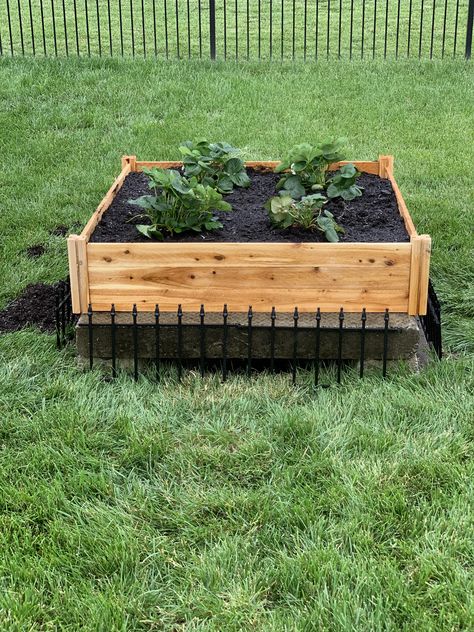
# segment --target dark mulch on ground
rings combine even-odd
[[[309,232],[297,229],[278,230],[271,225],[264,203],[276,193],[276,185],[279,179],[278,174],[247,169],[252,185],[246,189],[239,188],[225,198],[234,209],[227,213],[216,213],[224,224],[222,229],[208,233],[187,233],[179,237],[169,238],[165,241],[202,242],[240,242],[316,242],[325,241],[324,235],[318,231]],[[333,213],[337,222],[345,229],[345,234],[340,236],[342,242],[408,242],[409,238],[398,210],[397,201],[390,182],[375,175],[362,174],[357,183],[364,188],[363,196],[352,201],[330,200],[325,207]],[[127,201],[150,193],[147,177],[141,173],[131,173],[125,180],[122,188],[96,228],[91,238],[92,242],[148,242],[147,238],[138,233],[134,224],[148,222],[135,217],[141,210]]]
[[[36,244],[29,247],[25,250],[25,254],[30,258],[34,259],[38,258],[44,254],[46,250],[45,246],[42,244]]]
[[[50,234],[54,236],[63,237],[70,233],[70,232],[74,232],[72,228],[66,225],[58,225],[50,231]]]
[[[51,285],[40,283],[30,285],[0,313],[0,332],[14,332],[29,326],[36,326],[41,332],[51,333],[55,331],[55,308],[56,294],[60,287],[66,288],[66,284],[63,280]]]

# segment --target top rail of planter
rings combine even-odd
[[[430,236],[418,234],[393,174],[393,156],[382,156],[376,161],[351,161],[360,171],[377,175],[390,180],[410,239],[410,243],[246,243],[216,242],[194,243],[165,242],[135,243],[89,243],[90,237],[129,173],[142,171],[143,167],[178,168],[183,164],[179,161],[138,161],[135,156],[123,156],[121,171],[80,235],[71,235],[68,239],[68,250],[73,308],[75,313],[86,312],[90,303],[95,311],[108,311],[113,302],[117,311],[130,311],[133,304],[146,311],[152,311],[158,302],[162,311],[174,311],[180,303],[185,310],[197,310],[204,303],[207,311],[221,311],[225,302],[232,311],[244,311],[252,304],[254,311],[269,311],[274,305],[281,311],[292,311],[296,305],[302,311],[313,311],[319,307],[323,312],[338,311],[341,306],[348,312],[359,312],[364,308],[369,312],[389,311],[420,315],[426,313],[431,242]],[[274,161],[247,161],[246,166],[272,170],[279,162]],[[334,170],[349,161],[333,164]]]

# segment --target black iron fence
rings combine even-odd
[[[159,379],[163,362],[174,362],[180,379],[186,366],[197,367],[202,377],[208,371],[219,371],[225,382],[230,370],[243,370],[249,377],[254,369],[264,368],[272,372],[283,369],[291,372],[292,380],[296,384],[298,368],[311,366],[314,373],[314,386],[320,386],[321,369],[331,365],[337,383],[341,382],[344,367],[356,365],[360,379],[364,376],[367,359],[376,360],[383,377],[387,376],[389,360],[401,358],[399,331],[390,328],[391,316],[388,309],[378,319],[376,327],[365,309],[358,315],[345,313],[342,307],[337,316],[324,314],[318,309],[312,314],[300,314],[296,307],[292,315],[280,314],[273,308],[270,314],[254,314],[250,306],[244,319],[235,319],[224,304],[222,314],[207,314],[203,304],[199,313],[185,314],[179,305],[176,314],[161,313],[158,304],[153,312],[139,313],[135,304],[129,314],[118,313],[112,304],[110,312],[94,312],[91,306],[79,321],[77,339],[79,354],[90,369],[97,363],[110,365],[111,377],[115,378],[123,366],[130,369],[136,381],[144,364]],[[430,281],[427,314],[420,319],[426,339],[438,358],[442,358],[440,305]],[[74,318],[71,312],[70,290],[61,287],[56,304],[56,328],[58,348],[62,348],[71,337],[72,331],[70,325]],[[415,348],[417,341],[410,340],[406,349]]]
[[[417,57],[438,58],[462,56],[471,57],[474,14],[474,0],[0,0],[0,55],[87,56],[151,56],[164,59],[177,58],[312,60],[336,58],[386,58]]]

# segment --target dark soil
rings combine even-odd
[[[4,310],[0,312],[0,332],[14,332],[29,326],[34,326],[43,332],[50,333],[55,331],[55,309],[56,293],[60,286],[66,287],[64,280],[51,285],[40,283],[34,284],[27,286],[20,296],[13,300]]]
[[[71,228],[66,225],[58,225],[50,231],[50,234],[54,236],[63,237],[67,235],[68,233],[73,232]]]
[[[252,184],[248,189],[238,188],[224,198],[232,204],[233,210],[227,213],[223,212],[216,213],[224,225],[222,229],[211,232],[187,233],[178,237],[168,237],[165,241],[202,242],[238,242],[313,242],[326,241],[322,232],[297,229],[279,230],[271,225],[264,203],[275,194],[279,175],[269,172],[247,169]],[[389,181],[370,174],[362,174],[357,183],[364,188],[363,196],[347,203],[339,199],[329,201],[325,207],[333,213],[336,220],[346,231],[340,238],[343,242],[407,242],[409,238],[399,212],[395,195]],[[128,200],[150,193],[147,183],[148,179],[143,173],[132,173],[127,176],[121,189],[91,237],[92,242],[146,242],[150,240],[136,231],[134,224],[148,222],[142,218],[137,219],[140,208],[129,204]]]
[[[45,246],[42,244],[36,244],[29,247],[25,250],[27,257],[34,259],[38,258],[44,254],[46,250]]]

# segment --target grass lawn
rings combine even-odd
[[[444,307],[444,332],[449,357],[417,375],[403,367],[386,382],[372,375],[363,381],[348,373],[342,386],[313,393],[303,373],[299,389],[290,388],[288,376],[232,377],[224,386],[212,375],[203,380],[189,373],[180,385],[171,371],[159,385],[142,377],[137,385],[124,376],[109,384],[97,373],[79,373],[74,364],[74,349],[56,352],[53,338],[31,330],[0,336],[0,628],[7,630],[414,630],[465,630],[474,628],[474,489],[474,360],[472,214],[474,195],[470,170],[474,157],[474,76],[470,63],[325,63],[320,65],[155,63],[140,60],[44,61],[0,59],[0,308],[31,282],[62,279],[68,270],[64,240],[49,233],[57,224],[83,225],[118,171],[122,153],[153,159],[177,159],[176,142],[193,137],[224,139],[244,148],[248,158],[277,159],[290,144],[344,134],[350,138],[350,159],[373,159],[381,152],[396,155],[396,175],[419,230],[433,235],[433,278]],[[46,253],[34,261],[23,250],[36,243],[46,243]]]

